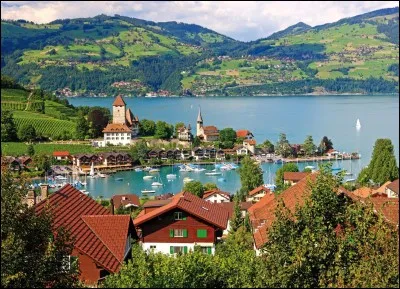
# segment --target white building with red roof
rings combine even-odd
[[[250,191],[246,197],[246,201],[249,202],[257,202],[266,195],[269,194],[274,194],[268,188],[263,185],[260,186]]]
[[[213,203],[217,203],[230,202],[230,194],[226,192],[224,192],[218,189],[212,189],[214,190],[205,191],[203,195],[203,199],[206,201]]]
[[[201,113],[201,109],[199,107],[199,111],[197,119],[196,134],[200,139],[207,142],[210,141],[217,141],[219,138],[219,130],[214,126],[203,126],[203,121]]]

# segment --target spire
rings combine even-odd
[[[126,104],[123,99],[119,94],[115,99],[113,105],[114,106],[126,106]]]
[[[202,123],[203,122],[201,114],[201,110],[199,106],[199,111],[197,119],[198,124],[200,121]]]

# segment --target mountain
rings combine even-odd
[[[10,75],[25,85],[34,86],[62,94],[65,90],[84,95],[100,95],[122,93],[128,95],[143,95],[148,92],[162,90],[175,94],[215,95],[350,92],[365,93],[398,91],[398,35],[399,9],[397,7],[374,11],[328,24],[312,27],[302,22],[293,25],[268,37],[247,43],[238,41],[198,25],[173,22],[155,22],[117,15],[112,16],[100,15],[95,17],[57,20],[47,24],[37,24],[23,20],[13,21],[2,20],[1,41],[2,54],[1,59],[2,73]]]

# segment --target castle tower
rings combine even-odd
[[[198,136],[202,135],[203,133],[203,121],[201,113],[201,110],[199,106],[199,111],[197,119],[196,134]]]
[[[115,100],[113,104],[113,119],[112,123],[125,124],[126,124],[126,111],[125,113],[126,104],[122,98],[122,97],[118,95],[115,99]]]

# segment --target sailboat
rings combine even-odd
[[[166,176],[169,182],[170,181],[174,179],[176,179],[176,174],[173,174],[174,166],[172,163],[171,169],[171,173],[166,175]]]
[[[358,131],[361,127],[361,124],[359,119],[358,118],[356,124],[356,128]]]
[[[332,167],[332,170],[338,171],[342,169],[341,168],[338,163],[337,156],[336,154],[336,167]]]
[[[97,176],[95,174],[94,167],[94,163],[92,162],[90,171],[89,176],[90,174],[91,178],[96,178]]]
[[[152,183],[151,186],[163,186],[163,185],[160,181],[159,183],[160,179],[158,176],[157,180],[158,178],[158,181]]]

